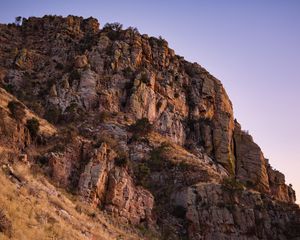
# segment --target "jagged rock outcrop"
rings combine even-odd
[[[154,198],[152,194],[147,190],[139,186],[135,186],[133,181],[129,174],[122,168],[114,168],[109,175],[108,182],[107,193],[105,201],[105,209],[111,212],[116,213],[121,216],[130,221],[131,223],[136,224],[146,222],[149,224],[153,224],[153,215],[152,211],[154,204]]]
[[[99,149],[94,150],[94,154],[89,161],[89,162],[85,167],[84,172],[81,174],[78,189],[79,189],[79,193],[85,200],[92,201],[93,204],[97,205],[100,203],[104,204],[104,199],[107,187],[108,174],[113,167],[114,166],[113,161],[116,156],[114,152],[108,149],[104,142]]]
[[[77,187],[78,182],[81,169],[83,164],[85,164],[90,154],[91,148],[88,143],[75,139],[70,144],[62,143],[67,145],[60,145],[53,151],[49,152],[46,156],[48,160],[50,169],[50,174],[55,183],[60,187],[69,188]]]
[[[295,193],[291,186],[286,185],[284,175],[272,168],[259,147],[234,119],[232,104],[221,82],[196,63],[189,63],[175,53],[164,39],[141,35],[134,27],[123,30],[119,24],[107,24],[103,29],[95,18],[45,16],[41,18],[24,19],[22,25],[0,25],[0,141],[0,152],[13,150],[18,154],[31,148],[32,140],[35,145],[34,154],[28,156],[28,161],[32,164],[38,163],[44,173],[58,186],[66,189],[88,204],[106,211],[133,225],[139,225],[152,231],[162,239],[296,239],[300,237],[299,209],[295,204]],[[7,90],[25,104],[26,113],[23,122],[14,121],[7,107],[8,101],[16,99],[1,88]],[[32,117],[38,118],[41,128],[37,138],[31,139],[25,121]],[[56,126],[50,125],[43,117]]]
[[[267,169],[267,164],[262,152],[258,145],[254,143],[252,137],[248,134],[246,132],[242,131],[240,126],[236,121],[235,125],[234,136],[235,149],[234,147],[236,158],[236,174],[237,178],[241,180],[245,185],[253,186],[261,191],[268,193],[270,191],[269,186],[269,181]]]
[[[224,186],[216,184],[197,184],[188,188],[181,192],[177,193],[174,199],[174,204],[183,208],[186,212],[186,217],[188,221],[188,233],[189,239],[296,239],[294,235],[294,231],[299,231],[299,218],[292,214],[294,212],[299,212],[297,205],[291,205],[287,208],[284,208],[284,204],[273,201],[267,197],[253,192],[240,190],[232,188],[224,188]]]
[[[294,203],[296,200],[295,191],[293,190],[291,185],[286,185],[285,180],[285,175],[278,171],[273,169],[269,164],[267,164],[267,168],[269,180],[270,190],[272,195],[276,197],[275,198],[279,200],[279,201],[288,202]]]

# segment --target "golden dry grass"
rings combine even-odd
[[[56,133],[57,132],[56,128],[44,119],[43,119],[39,117],[33,112],[27,108],[25,108],[26,115],[23,121],[26,122],[27,120],[28,119],[35,118],[39,121],[40,125],[40,132],[44,135],[52,135]],[[5,89],[0,88],[0,105],[3,109],[9,113],[9,108],[8,110],[7,106],[10,101],[18,101],[15,97],[4,90]]]
[[[46,178],[38,174],[34,177],[26,166],[20,165],[13,166],[16,173],[24,178],[27,183],[23,184],[17,183],[8,178],[4,171],[0,170],[0,205],[5,211],[13,226],[13,237],[10,239],[23,240],[35,240],[60,239],[64,240],[87,239],[99,240],[122,239],[142,239],[134,233],[134,229],[129,226],[124,226],[112,221],[104,214],[97,209],[95,209],[82,202],[75,200],[75,196],[67,197],[66,194],[51,185]],[[9,239],[0,232],[0,240]]]

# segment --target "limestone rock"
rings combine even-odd
[[[106,209],[110,211],[115,212],[129,220],[133,224],[138,224],[144,221],[151,223],[152,221],[152,209],[154,205],[154,199],[151,193],[141,187],[135,187],[132,179],[124,169],[120,168],[114,168],[109,175],[108,186],[106,200]]]
[[[26,108],[26,117],[20,122],[16,122],[7,106],[15,98],[0,87],[0,162],[14,162],[20,154],[28,154],[28,163],[34,160],[43,162],[43,168],[55,185],[75,192],[86,203],[107,211],[133,225],[150,226],[156,231],[159,237],[177,240],[184,239],[296,239],[300,237],[300,210],[295,204],[295,193],[290,185],[286,185],[284,175],[271,167],[259,147],[234,119],[232,104],[221,82],[197,63],[189,63],[175,53],[164,39],[139,34],[136,29],[99,29],[99,22],[93,18],[86,19],[70,15],[66,18],[58,16],[30,17],[19,26],[0,24],[0,84],[33,111]],[[141,118],[147,118],[154,125],[147,136],[139,136],[131,131],[129,127]],[[41,125],[40,136],[32,142],[26,124],[27,119],[38,118]],[[57,128],[36,115],[34,111],[45,117],[55,115]]]
[[[77,187],[80,175],[80,169],[86,158],[89,158],[90,147],[88,143],[78,140],[80,139],[75,139],[72,143],[67,145],[63,150],[48,153],[47,156],[49,164],[51,177],[58,186],[70,189]]]
[[[76,68],[82,68],[86,67],[88,63],[88,59],[86,55],[79,55],[81,56],[76,56],[75,59],[75,63],[74,63]]]
[[[236,172],[237,178],[247,185],[252,186],[259,190],[267,193],[270,191],[269,184],[269,180],[267,170],[266,162],[262,152],[258,145],[254,143],[251,136],[245,132],[241,130],[240,126],[236,121],[235,125],[234,138],[236,158]]]
[[[181,207],[187,211],[185,215],[188,221],[188,237],[193,240],[200,239],[288,239],[298,236],[293,233],[288,233],[284,232],[285,226],[294,224],[293,218],[289,217],[295,206],[292,206],[288,209],[282,210],[281,206],[270,199],[264,199],[257,193],[245,191],[244,192],[223,190],[221,185],[209,184],[198,184],[184,190],[176,195],[173,204]],[[271,208],[274,210],[269,210]]]
[[[281,201],[294,203],[296,201],[295,192],[292,188],[292,186],[287,186],[285,182],[285,177],[282,173],[278,171],[273,169],[269,164],[267,164],[267,168],[271,193],[275,198]]]
[[[103,199],[106,193],[106,189],[108,176],[109,171],[113,168],[113,160],[115,156],[114,152],[108,149],[104,142],[99,149],[95,149],[93,155],[89,161],[80,177],[79,186],[78,184],[79,193],[85,201],[89,201],[95,205],[99,205],[99,204],[103,203]]]
[[[89,69],[83,71],[81,75],[80,81],[78,89],[78,93],[82,100],[83,104],[84,107],[88,109],[92,108],[96,104],[97,100],[96,85],[97,80],[97,76],[94,72]]]

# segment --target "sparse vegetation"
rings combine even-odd
[[[55,106],[51,106],[46,112],[45,117],[48,121],[54,124],[58,123],[60,119],[61,113],[60,109],[59,108]]]
[[[152,130],[152,125],[147,118],[141,118],[136,121],[136,123],[132,124],[129,129],[132,132],[136,135],[140,137],[145,136],[151,132]]]
[[[123,71],[123,73],[126,78],[131,79],[133,77],[133,73],[134,73],[132,68],[130,67],[126,67]]]
[[[121,167],[125,167],[127,166],[129,162],[129,158],[127,153],[123,152],[119,152],[117,157],[116,157],[114,161],[116,165],[117,166]]]
[[[11,239],[62,239],[67,240],[82,239],[82,231],[88,231],[97,239],[115,239],[118,234],[124,239],[127,234],[134,239],[138,239],[134,234],[130,233],[126,230],[117,228],[118,224],[112,223],[111,219],[107,220],[106,216],[97,209],[84,202],[81,201],[62,189],[53,188],[46,178],[42,174],[32,175],[31,171],[22,165],[18,165],[13,168],[26,178],[28,183],[20,188],[14,183],[0,170],[0,183],[1,187],[0,202],[0,208],[4,209],[0,215],[1,228],[0,233],[0,239],[10,239],[9,233],[12,232]],[[103,224],[113,231],[108,234],[105,228],[103,228]],[[48,191],[52,191],[56,194],[49,195]],[[78,213],[78,206],[79,204],[81,213]],[[91,223],[95,228],[90,229]]]
[[[25,116],[26,115],[25,110],[25,106],[20,103],[16,101],[11,101],[8,103],[8,107],[13,117],[19,122],[21,122]]]
[[[147,73],[146,72],[142,72],[141,75],[140,79],[141,81],[142,82],[146,84],[147,86],[150,82],[150,80]]]
[[[21,16],[17,16],[16,18],[15,16],[15,22],[16,26],[20,26],[22,23],[22,17]]]
[[[118,144],[118,143],[113,137],[106,133],[101,133],[103,134],[99,135],[95,141],[94,146],[95,148],[99,148],[103,142],[104,143],[105,143],[112,148],[115,148]]]
[[[167,45],[167,41],[161,36],[159,36],[158,40],[157,43],[158,41],[158,46],[163,47],[161,46]]]
[[[38,134],[40,126],[40,125],[39,121],[35,118],[30,118],[32,119],[27,120],[26,126],[28,129],[32,138],[35,138]]]
[[[120,37],[120,33],[123,27],[123,25],[119,23],[115,22],[116,23],[106,23],[103,29],[103,31],[107,32],[107,36],[111,39],[110,40],[114,41],[118,39]]]
[[[170,146],[166,143],[162,143],[159,147],[154,148],[150,153],[149,165],[152,170],[155,171],[161,170],[164,165],[164,164],[166,161],[166,154],[169,147]]]
[[[81,72],[80,74],[79,70],[75,69],[70,73],[69,78],[70,84],[71,86],[74,80],[79,80],[81,77]]]
[[[14,90],[14,86],[11,84],[6,84],[2,86],[6,91],[12,94],[13,94]]]
[[[231,191],[240,191],[244,190],[245,187],[244,186],[241,182],[233,177],[228,177],[230,178],[225,178],[222,183],[222,187],[224,190]]]
[[[101,113],[100,111],[99,118],[100,123],[104,123],[110,119],[111,117],[111,116],[110,112],[106,111],[102,111]]]
[[[135,171],[135,175],[137,178],[138,183],[142,185],[143,186],[147,185],[146,184],[146,181],[151,172],[151,171],[147,164],[145,163],[140,163],[136,166]]]
[[[127,30],[132,32],[134,34],[140,34],[137,28],[135,27],[128,27]]]
[[[110,30],[117,31],[121,31],[123,27],[123,25],[117,22],[113,22],[115,23],[106,23],[104,26],[103,30]]]

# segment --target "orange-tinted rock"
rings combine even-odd
[[[120,216],[124,217],[129,220],[133,224],[138,224],[145,221],[152,224],[152,211],[154,204],[154,198],[152,194],[148,191],[141,187],[136,187],[134,184],[132,179],[124,169],[120,168],[114,168],[109,175],[107,191],[105,207],[109,211],[118,213]]]
[[[75,67],[78,68],[85,68],[83,67],[87,66],[88,62],[87,56],[83,55],[79,55],[81,56],[76,56],[75,59]]]
[[[241,130],[240,126],[236,121],[235,125],[234,138],[234,147],[236,159],[236,174],[237,178],[243,182],[244,184],[259,190],[266,193],[270,192],[268,172],[267,171],[267,166],[266,161],[261,150],[257,144],[253,142],[252,137],[247,133]]]

